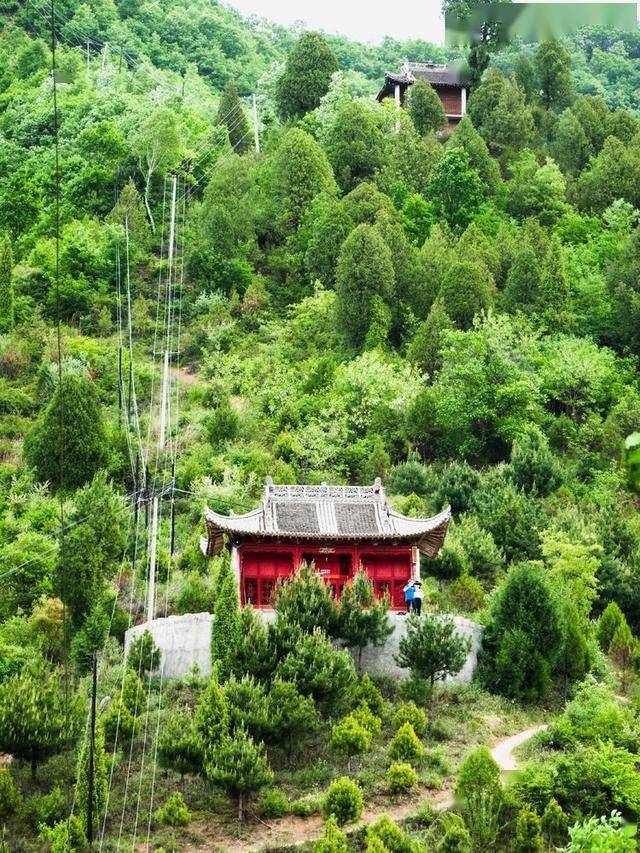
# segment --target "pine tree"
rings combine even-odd
[[[469,329],[472,325],[475,317],[493,306],[495,295],[495,282],[484,264],[471,260],[462,259],[453,263],[445,275],[442,284],[440,293],[446,312],[454,323],[461,329]]]
[[[182,713],[174,713],[163,726],[158,743],[158,759],[161,766],[168,769],[172,769],[179,773],[181,777],[188,773],[201,773],[203,764],[203,744],[201,736],[196,727],[192,716]]]
[[[5,236],[0,243],[0,331],[7,331],[13,328],[15,322],[14,313],[13,261],[12,246],[9,236]]]
[[[49,403],[41,416],[33,425],[25,437],[24,454],[28,464],[34,468],[39,481],[47,481],[56,489],[75,489],[89,481],[106,460],[107,439],[103,417],[96,389],[93,383],[88,379],[67,373],[56,387]]]
[[[220,564],[216,581],[216,591],[212,624],[211,649],[212,662],[217,666],[220,677],[225,679],[232,673],[234,657],[239,636],[240,614],[238,595],[237,582],[229,561],[225,561]]]
[[[276,97],[279,112],[286,119],[300,117],[319,106],[321,99],[328,91],[332,75],[338,71],[338,62],[333,52],[322,35],[318,33],[308,32],[301,35],[288,57],[284,71],[277,82]]]
[[[288,753],[291,753],[293,745],[300,746],[316,731],[318,724],[318,713],[312,698],[300,694],[295,684],[275,677],[271,685],[268,696],[268,714],[270,722],[270,729],[269,740],[279,744],[285,744]]]
[[[225,693],[219,682],[217,669],[215,665],[206,688],[201,696],[196,709],[195,718],[196,730],[202,740],[202,746],[205,758],[209,759],[222,740],[229,735],[229,709]]]
[[[99,724],[96,728],[94,744],[93,801],[93,837],[96,838],[100,827],[106,803],[108,788],[108,762],[105,747],[105,740],[104,731]],[[86,737],[80,756],[76,794],[79,815],[83,825],[88,831],[89,775],[90,745],[88,736]]]
[[[241,829],[245,810],[245,800],[248,794],[255,792],[271,783],[273,774],[264,752],[264,744],[258,744],[242,729],[237,729],[231,737],[226,737],[215,747],[205,763],[205,772],[208,779],[238,799],[238,828]]]
[[[57,753],[74,741],[79,732],[82,698],[76,693],[65,698],[62,672],[58,670],[49,671],[43,660],[27,665],[16,675],[0,683],[0,749],[18,759],[29,761],[33,778],[35,778],[38,763],[47,756]]]
[[[562,246],[558,238],[553,238],[550,244],[541,278],[538,303],[541,316],[546,326],[552,330],[566,330],[569,322],[570,298],[570,290],[564,267]]]
[[[306,633],[310,633],[319,628],[329,636],[335,636],[337,613],[336,604],[332,596],[330,588],[315,570],[312,564],[304,563],[290,578],[278,580],[274,597],[274,607],[278,616],[278,621],[290,626],[296,626]]]
[[[441,101],[437,94],[430,84],[423,80],[416,80],[412,85],[409,91],[408,102],[408,111],[415,127],[419,134],[424,135],[440,130],[446,123],[446,115]]]
[[[528,808],[522,808],[518,814],[516,825],[516,832],[513,845],[513,850],[517,853],[543,853],[544,847],[544,843],[541,832],[541,826],[540,819],[535,812]]]
[[[363,345],[371,325],[375,295],[380,296],[385,302],[389,300],[394,290],[395,280],[391,253],[376,229],[370,225],[362,224],[355,228],[344,242],[339,255],[336,279],[338,322],[351,344],[359,348]]]
[[[362,672],[362,654],[365,647],[369,644],[376,647],[382,646],[394,629],[389,625],[388,612],[390,604],[389,598],[377,599],[374,590],[372,582],[364,572],[358,571],[352,582],[344,587],[340,601],[337,635],[347,647],[356,651],[356,662],[358,674]]]
[[[339,828],[338,824],[334,815],[330,815],[324,824],[323,835],[316,843],[314,847],[314,853],[348,853],[348,849],[347,837]]]
[[[251,675],[261,681],[269,680],[276,666],[276,650],[270,642],[267,630],[261,618],[250,605],[246,605],[240,610],[238,637],[237,645],[231,663],[233,673],[240,677],[246,674]]]
[[[230,144],[237,153],[241,154],[247,150],[249,143],[249,124],[245,115],[235,82],[229,79],[221,96],[216,120],[217,124],[226,125]]]
[[[477,170],[471,164],[469,156],[464,149],[455,147],[446,151],[435,167],[429,185],[428,193],[437,217],[443,217],[452,229],[464,230],[478,212],[486,193],[486,186],[482,181]]]

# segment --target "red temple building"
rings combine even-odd
[[[410,518],[392,510],[379,478],[372,486],[276,485],[268,477],[262,502],[256,509],[246,514],[225,516],[206,507],[205,514],[208,536],[203,544],[209,557],[218,554],[225,546],[230,547],[233,567],[239,582],[241,602],[262,608],[270,606],[271,596],[278,578],[287,578],[304,562],[312,564],[331,587],[335,597],[340,597],[344,585],[362,568],[372,580],[378,597],[389,593],[392,609],[404,609],[403,588],[409,579],[420,577],[420,555],[432,558],[436,556],[444,541],[451,514],[449,507],[432,518]]]
[[[404,106],[407,90],[416,80],[423,80],[431,85],[438,95],[442,103],[447,118],[448,130],[452,130],[466,113],[468,89],[468,83],[463,80],[459,71],[455,66],[439,65],[432,63],[416,63],[406,60],[402,65],[399,73],[386,72],[383,86],[376,98],[380,101],[389,97],[395,98],[398,107]]]

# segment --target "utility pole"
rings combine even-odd
[[[107,41],[104,46],[103,52],[102,63],[102,69],[104,69],[106,64],[109,48],[109,44]]]
[[[165,442],[169,391],[171,331],[171,313],[170,309],[172,292],[175,239],[175,223],[177,188],[177,174],[172,177],[172,186],[168,256],[167,303],[165,345],[163,363],[163,374],[161,398],[160,419],[157,447],[157,457],[160,458],[164,450]],[[159,498],[155,487],[152,503],[152,523],[149,565],[149,577],[147,611],[147,619],[150,623],[154,619],[155,603],[155,581],[157,554],[157,543],[159,512]]]
[[[258,121],[257,100],[255,92],[252,96],[252,110],[253,114],[254,136],[256,154],[260,152],[260,148],[259,131]]]
[[[94,649],[92,659],[92,687],[91,706],[90,729],[88,783],[87,822],[87,840],[92,847],[93,839],[94,788],[95,754],[95,737],[96,715],[97,679],[97,650]]]

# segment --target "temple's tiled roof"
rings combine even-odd
[[[419,545],[426,555],[434,556],[442,545],[451,514],[449,507],[432,518],[412,518],[404,516],[391,508],[379,479],[371,486],[285,485],[275,485],[268,478],[262,503],[253,511],[245,514],[226,516],[206,507],[205,516],[209,533],[207,551],[211,554],[220,550],[224,533],[234,537],[351,540],[387,540],[410,541]]]
[[[399,72],[386,72],[383,87],[377,96],[378,100],[392,96],[396,82],[405,88],[419,79],[436,86],[449,86],[461,88],[468,85],[458,67],[454,65],[437,65],[433,63],[418,63],[405,60]]]

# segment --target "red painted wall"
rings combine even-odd
[[[270,606],[270,598],[278,578],[288,577],[303,562],[313,562],[316,570],[331,587],[335,598],[340,596],[343,589],[361,566],[372,579],[378,598],[389,592],[392,609],[404,610],[404,597],[403,588],[412,573],[412,546],[401,546],[325,543],[314,547],[306,543],[277,544],[246,543],[239,546],[241,603],[261,608]]]

